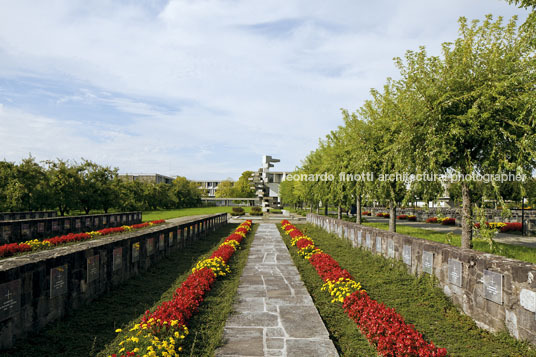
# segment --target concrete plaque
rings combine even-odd
[[[462,287],[462,264],[459,260],[453,259],[448,259],[448,270],[449,282],[454,285],[461,287]]]
[[[380,237],[376,237],[376,253],[381,254],[382,252],[382,238]]]
[[[69,221],[68,219],[64,221],[64,228],[65,230],[69,230],[70,228],[70,219]]]
[[[121,222],[126,222],[127,218],[126,215],[122,215]]]
[[[402,254],[403,258],[403,261],[406,265],[411,266],[412,259],[411,252],[411,245],[403,245],[403,250]]]
[[[390,258],[394,258],[395,254],[394,245],[394,241],[393,239],[389,239],[388,242],[388,257]]]
[[[23,223],[21,226],[21,231],[24,236],[29,236],[30,234],[30,228],[28,223]]]
[[[75,225],[76,229],[80,229],[81,227],[81,221],[80,219],[76,219],[75,221]]]
[[[115,223],[115,216],[111,216],[110,219],[110,223]]]
[[[52,221],[52,231],[55,232],[59,230],[59,228],[58,221]]]
[[[433,274],[433,264],[434,256],[433,252],[423,251],[422,256],[422,268],[423,272],[430,274]]]
[[[94,227],[98,227],[99,225],[99,218],[97,217],[95,217],[93,221],[94,221]]]
[[[45,225],[45,223],[43,222],[38,222],[37,227],[38,234],[39,233],[44,233]]]
[[[98,279],[99,275],[99,255],[97,254],[93,256],[88,258],[87,259],[87,281],[88,283]]]
[[[132,244],[132,263],[137,262],[139,261],[140,243],[138,242]]]
[[[113,250],[113,272],[122,268],[122,253],[123,249],[122,247],[118,247]]]
[[[161,251],[165,250],[165,237],[163,233],[162,232],[159,236],[159,250]]]
[[[102,223],[104,226],[107,222],[107,217],[105,216],[103,217],[102,218]]]
[[[154,252],[155,245],[155,241],[154,238],[150,238],[146,241],[146,245],[147,255],[152,255]]]
[[[369,233],[367,233],[366,236],[366,247],[370,250],[372,250],[372,244],[371,237]]]
[[[67,264],[54,268],[50,270],[50,298],[57,297],[67,293],[67,289],[68,265]]]
[[[173,232],[169,232],[168,238],[169,240],[169,246],[173,246],[174,242],[174,239]]]
[[[536,312],[536,292],[526,289],[522,289],[520,293],[520,305],[527,310],[528,310],[532,312]]]
[[[483,280],[484,296],[486,299],[502,305],[502,293],[503,279],[503,275],[489,270],[484,270]]]
[[[20,310],[20,301],[21,283],[20,279],[17,279],[6,283],[0,284],[0,322],[16,315]]]
[[[86,227],[90,227],[91,225],[91,220],[90,218],[86,218],[85,223]]]
[[[357,242],[358,246],[362,246],[362,231],[358,231],[358,237]]]

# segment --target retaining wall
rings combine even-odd
[[[443,290],[463,312],[473,318],[479,326],[491,331],[506,330],[513,336],[536,344],[536,265],[512,259],[417,238],[310,213],[307,217],[307,221],[350,241],[354,247],[359,247],[388,258],[401,260],[408,266],[408,270],[415,275],[424,274],[432,274],[437,277]]]
[[[147,269],[159,260],[192,241],[206,235],[208,231],[227,223],[227,213],[186,219],[176,223],[167,223],[138,231],[108,236],[103,238],[11,258],[0,260],[0,349],[12,347],[15,341],[41,329],[50,322],[59,319],[69,311],[89,302],[115,286]]]
[[[57,211],[26,211],[24,212],[0,212],[0,221],[10,220],[31,219],[36,218],[40,218],[57,217]]]
[[[142,212],[137,211],[135,212],[128,212],[103,214],[41,218],[5,221],[0,221],[0,244],[13,243],[17,243],[37,238],[44,238],[71,233],[88,232],[105,228],[136,224],[142,222]]]

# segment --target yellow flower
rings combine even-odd
[[[122,332],[122,329],[116,329],[115,332],[118,333]]]

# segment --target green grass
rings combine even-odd
[[[209,207],[189,208],[169,210],[143,211],[142,215],[143,221],[151,221],[155,220],[176,218],[180,217],[198,215],[204,215],[220,213],[232,213],[232,207],[228,206],[224,206],[222,207]],[[250,212],[252,207],[243,207],[246,212]]]
[[[523,246],[519,246],[495,242],[495,248],[491,249],[488,242],[479,240],[474,237],[473,240],[473,247],[474,249],[482,252],[491,253],[511,258],[532,263],[536,263],[536,248],[532,248]],[[398,233],[428,240],[456,246],[461,246],[461,235],[451,233],[451,234],[405,225],[397,225],[396,229]],[[378,222],[367,222],[363,225],[384,230],[388,230],[388,223]]]
[[[536,356],[536,351],[527,343],[518,341],[504,332],[495,335],[477,327],[472,319],[460,313],[437,285],[433,277],[426,274],[420,277],[416,277],[408,273],[405,265],[398,261],[389,260],[361,249],[352,247],[349,243],[312,225],[296,225],[301,230],[312,238],[319,247],[338,261],[341,266],[349,271],[356,280],[360,282],[372,298],[393,308],[404,317],[407,323],[414,324],[417,330],[422,333],[427,341],[432,341],[438,346],[447,348],[450,356],[525,356],[523,357]],[[343,356],[352,356],[351,349],[359,343],[349,338],[342,338],[332,331],[329,322],[327,327],[335,338]],[[303,263],[296,262],[308,288],[314,291],[315,286],[311,284],[311,276],[312,266],[308,271]],[[327,317],[321,303],[318,310],[326,321],[330,320],[329,311]],[[320,301],[320,297],[316,297],[315,302]],[[338,304],[337,309],[343,309]],[[292,247],[291,252],[296,249]]]
[[[186,248],[180,249],[151,267],[148,271],[128,280],[113,290],[90,303],[72,312],[66,317],[49,325],[39,333],[18,342],[15,348],[1,352],[0,356],[84,356],[107,355],[106,345],[111,344],[117,337],[115,330],[139,320],[145,311],[171,298],[173,292],[186,278],[197,261],[212,252],[238,225],[226,225],[207,235],[205,239],[196,241]],[[245,263],[249,245],[253,236],[251,232],[242,244],[242,250],[237,251],[230,264],[233,274],[216,282],[199,313],[206,317],[206,311],[217,310],[209,306],[216,300],[219,309],[203,322],[210,323],[214,328],[205,327],[199,328],[200,323],[196,316],[192,321],[192,334],[201,329],[204,335],[212,335],[213,346],[219,338],[220,331],[227,313],[231,308],[231,302],[234,295],[242,267]],[[206,347],[201,344],[196,344],[194,355],[198,357],[197,351]],[[202,338],[198,335],[198,341]]]

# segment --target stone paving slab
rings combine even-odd
[[[214,355],[239,357],[252,356],[312,356],[325,357],[338,356],[337,351],[309,294],[306,289],[275,224],[262,222],[257,230],[244,271],[240,279],[240,283],[233,307],[234,311],[227,320],[224,329],[223,344]]]

